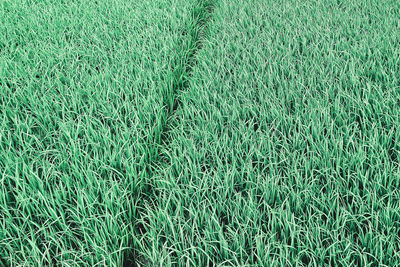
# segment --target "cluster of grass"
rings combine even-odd
[[[203,266],[218,265],[251,266],[330,265],[358,266],[371,265],[400,265],[400,46],[400,3],[396,1],[349,1],[314,0],[310,1],[220,0],[216,4],[202,48],[196,55],[196,62],[184,91],[178,93],[180,104],[171,118],[160,161],[154,180],[155,187],[139,219],[147,230],[143,235],[142,263],[164,266],[171,265]]]
[[[149,165],[157,157],[162,133],[169,110],[165,103],[173,103],[173,93],[176,76],[183,71],[173,67],[179,65],[191,40],[182,32],[192,26],[189,19],[198,5],[197,1],[179,0],[132,1],[124,0],[98,1],[1,0],[0,5],[0,264],[11,265],[89,265],[120,265],[133,258],[132,250],[137,240],[136,218],[143,191],[147,191],[150,177]]]
[[[117,0],[103,1],[81,0],[0,0],[0,265],[122,266],[127,265],[249,266],[324,265],[400,265],[400,22],[400,2],[393,0],[378,1],[326,0],[252,0]]]

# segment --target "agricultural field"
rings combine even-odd
[[[84,0],[0,0],[0,266],[310,266],[334,265],[363,266],[399,266],[400,260],[400,2],[392,0],[307,0],[145,0],[139,1],[117,0],[104,1]]]
[[[197,1],[179,0],[132,1],[121,0],[103,1],[79,0],[53,1],[0,0],[0,244],[0,258],[5,265],[44,265],[56,264],[68,266],[119,265],[133,260],[133,249],[136,243],[135,226],[137,214],[136,206],[141,205],[141,194],[151,179],[148,164],[157,157],[162,133],[173,98],[173,91],[183,71],[181,61],[192,44],[191,37],[182,35],[182,31],[190,29],[193,23],[190,19],[198,5]]]

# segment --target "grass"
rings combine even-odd
[[[111,1],[23,1],[2,1],[0,5],[0,186],[0,258],[7,265],[103,265],[121,265],[133,256],[137,241],[136,228],[137,206],[141,203],[142,190],[147,191],[150,177],[148,164],[157,158],[164,122],[168,112],[165,103],[169,102],[177,70],[172,68],[182,60],[182,49],[190,40],[181,33],[189,27],[189,18],[197,2],[176,0],[136,1],[115,0]]]
[[[218,0],[201,49],[196,55],[197,64],[193,67],[187,88],[179,93],[180,105],[169,121],[171,128],[162,151],[162,159],[155,177],[156,189],[141,218],[146,228],[144,258],[153,265],[226,266],[286,266],[297,265],[394,266],[400,264],[400,190],[400,51],[399,4],[393,1],[266,1]]]
[[[365,265],[395,266],[400,264],[400,48],[400,4],[395,1],[261,0],[204,0],[104,1],[0,0],[0,262],[4,265],[120,266],[125,265],[163,266],[178,265],[200,266]]]

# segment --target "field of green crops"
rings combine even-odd
[[[395,0],[121,0],[0,0],[0,266],[330,266],[400,266],[400,2]]]

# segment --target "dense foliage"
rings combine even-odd
[[[0,264],[13,265],[119,266],[124,265],[166,266],[171,265],[205,266],[368,265],[397,266],[400,262],[400,1],[264,0],[149,0],[138,1],[116,0],[106,1],[0,0]]]

